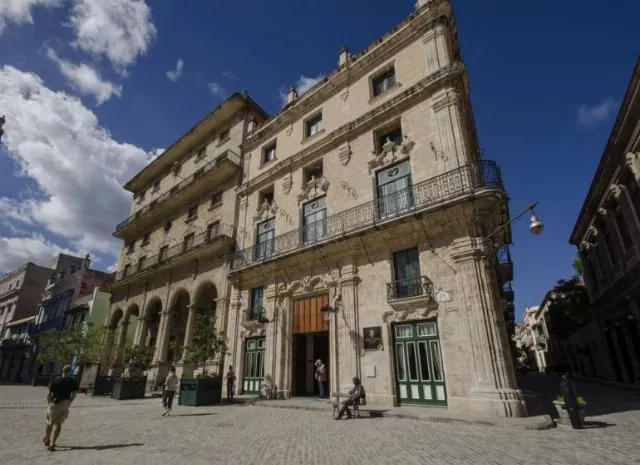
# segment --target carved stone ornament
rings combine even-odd
[[[580,244],[580,250],[582,250],[589,251],[593,246],[593,244],[587,241],[582,241]]]
[[[436,318],[438,315],[438,306],[434,301],[432,303],[422,308],[400,311],[396,311],[394,310],[383,313],[382,317],[383,323],[401,322],[401,321],[422,319],[427,318]]]
[[[290,137],[293,131],[293,124],[290,124],[289,128],[286,131],[287,136]]]
[[[352,153],[351,148],[349,142],[348,142],[340,147],[339,148],[337,153],[341,164],[345,166],[349,163]]]
[[[328,180],[324,176],[320,178],[311,177],[313,178],[306,183],[301,190],[297,197],[299,204],[307,200],[311,200],[326,193],[330,184]]]
[[[640,152],[632,153],[634,152],[628,152],[625,158],[625,162],[630,169],[636,177],[636,178],[640,177]]]
[[[598,235],[598,231],[596,227],[594,226],[590,226],[587,231],[588,236],[589,235],[593,235],[595,237],[599,236]]]
[[[610,186],[609,190],[614,198],[614,199],[618,200],[620,196],[622,193],[623,188],[624,187],[619,184],[614,184]]]
[[[285,175],[282,181],[282,185],[284,193],[288,195],[290,192],[292,188],[293,184],[292,173],[290,172],[286,175]]]
[[[340,98],[344,101],[346,101],[349,96],[350,92],[347,86],[340,94]]]
[[[280,283],[278,286],[276,291],[279,297],[291,295],[297,291],[308,292],[312,292],[317,290],[334,289],[338,287],[340,276],[339,272],[334,270],[334,271],[323,275],[309,276],[305,276],[299,280],[294,281],[290,283]]]
[[[400,158],[409,155],[415,146],[414,142],[409,140],[407,136],[404,136],[404,140],[402,144],[397,144],[389,139],[387,141],[382,147],[380,154],[372,153],[374,157],[368,163],[370,172],[379,167],[382,167],[393,163]]]
[[[256,215],[254,217],[254,222],[268,219],[268,218],[276,215],[278,208],[275,202],[270,203],[266,200],[260,205],[256,211]]]

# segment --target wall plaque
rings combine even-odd
[[[381,350],[383,347],[381,326],[377,326],[373,327],[363,328],[363,332],[364,350]]]

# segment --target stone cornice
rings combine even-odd
[[[464,75],[465,68],[463,62],[455,62],[428,76],[413,86],[384,103],[354,120],[347,123],[333,131],[315,143],[277,164],[273,167],[240,186],[237,191],[239,195],[246,195],[265,184],[271,182],[284,171],[292,170],[303,164],[304,160],[319,152],[325,153],[344,143],[348,136],[354,133],[362,132],[372,125],[379,119],[383,118],[387,113],[412,101],[418,96],[430,90],[444,86],[447,82],[451,82],[452,77]]]
[[[343,89],[349,82],[353,82],[371,71],[409,43],[417,40],[434,23],[448,21],[452,16],[452,9],[449,1],[444,0],[438,5],[412,14],[388,33],[376,41],[359,54],[350,58],[346,63],[335,70],[326,78],[279,112],[249,135],[241,149],[246,152],[251,150],[288,125],[299,119],[304,115]]]

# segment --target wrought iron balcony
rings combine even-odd
[[[514,301],[514,291],[513,291],[510,283],[507,283],[502,289],[502,297],[509,303],[515,302]]]
[[[409,189],[365,203],[329,217],[235,253],[232,265],[232,270],[238,270],[317,244],[358,232],[382,223],[407,216],[426,208],[448,201],[475,193],[483,189],[503,189],[499,166],[493,161],[484,160],[473,164],[467,165],[437,176],[415,185]]]
[[[497,254],[498,268],[499,278],[502,285],[508,282],[513,281],[513,263],[511,259],[510,254],[509,245],[504,245],[499,248]]]
[[[28,333],[14,338],[10,338],[0,341],[0,349],[7,350],[15,350],[24,349],[28,347],[31,343]]]
[[[426,275],[412,278],[390,282],[386,284],[387,292],[387,301],[394,309],[399,311],[406,310],[417,305],[424,306],[434,299],[434,289],[432,281]]]
[[[116,273],[115,283],[128,279],[164,265],[174,262],[177,258],[185,255],[197,249],[200,249],[222,241],[227,241],[231,246],[234,239],[234,226],[226,224],[217,224],[209,231],[205,231],[197,235],[190,237],[185,237],[183,242],[171,247],[165,249],[161,249],[159,253],[131,265]]]
[[[51,329],[59,329],[64,327],[65,321],[65,317],[57,317],[39,324],[30,326],[29,331],[32,334],[37,334],[45,331]]]
[[[186,178],[139,210],[115,227],[114,236],[121,237],[122,233],[129,228],[140,219],[147,217],[151,218],[153,212],[159,212],[165,215],[171,199],[190,191],[199,191],[198,186],[210,186],[214,173],[220,173],[227,172],[226,168],[231,168],[230,172],[235,172],[238,168],[242,166],[242,158],[231,150],[228,150],[192,174],[190,177]],[[206,179],[210,182],[200,183]]]
[[[263,307],[248,307],[243,313],[243,320],[241,324],[245,329],[254,329],[259,327],[264,324],[270,322],[266,317],[266,309]]]

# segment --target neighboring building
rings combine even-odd
[[[504,277],[499,275],[495,250],[482,239],[508,220],[508,200],[497,164],[481,158],[471,106],[466,70],[460,56],[456,24],[449,1],[420,1],[414,13],[356,56],[340,51],[337,69],[300,97],[291,88],[286,107],[251,133],[243,145],[245,177],[240,187],[237,248],[232,267],[228,339],[231,345],[229,364],[237,368],[239,390],[248,395],[267,388],[280,397],[312,395],[315,389],[313,363],[318,357],[327,363],[329,391],[348,390],[354,376],[360,376],[367,391],[367,401],[373,405],[422,404],[448,406],[451,410],[520,417],[526,413],[522,393],[518,390],[504,319],[505,303],[514,300],[510,287],[503,291]],[[510,242],[508,227],[500,241]]]
[[[50,278],[47,283],[38,308],[38,312],[30,331],[36,345],[35,349],[37,354],[37,337],[43,332],[50,329],[58,329],[67,326],[70,318],[67,312],[71,307],[73,302],[81,296],[93,293],[95,288],[105,287],[113,281],[114,274],[90,269],[91,260],[89,255],[83,258],[63,254],[59,254],[54,260],[49,271]],[[51,362],[38,366],[38,370],[42,375],[54,374],[59,371],[59,364]]]
[[[570,238],[570,244],[577,246],[582,260],[587,288],[598,327],[604,332],[604,340],[612,369],[603,375],[619,382],[640,383],[640,60],[638,60],[608,142]]]
[[[46,284],[51,272],[49,268],[39,266],[32,263],[28,263],[0,277],[0,380],[17,381],[23,371],[19,367],[23,365],[28,353],[28,334],[23,336],[23,331],[33,319]]]
[[[540,372],[545,372],[550,368],[549,343],[550,339],[547,325],[547,321],[549,298],[548,292],[543,302],[540,306],[528,307],[525,310],[523,320],[525,326],[529,332],[529,337],[526,341],[530,342],[529,349],[533,355],[536,369]]]
[[[235,190],[244,176],[240,147],[248,131],[266,118],[265,112],[245,93],[235,93],[219,105],[201,121],[124,186],[135,195],[129,217],[117,226],[114,235],[125,240],[115,281],[109,288],[112,298],[109,326],[116,331],[116,358],[121,357],[127,341],[150,347],[154,352],[155,369],[148,374],[149,384],[163,383],[169,364],[176,364],[179,374],[192,375],[194,367],[183,364],[178,348],[188,344],[196,311],[217,312],[218,330],[226,328],[229,287],[227,278],[229,254],[235,243],[236,195]]]
[[[106,326],[108,322],[108,318],[110,307],[110,300],[111,296],[109,292],[106,292],[97,287],[91,291],[87,292],[83,295],[78,296],[71,304],[66,312],[66,319],[65,326],[71,327],[79,323],[83,323],[93,324],[97,326]]]

